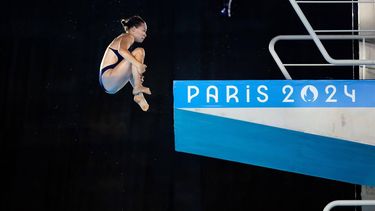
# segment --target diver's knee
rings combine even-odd
[[[140,47],[137,48],[132,51],[132,54],[135,56],[139,56],[144,58],[145,56],[145,52],[144,48]]]

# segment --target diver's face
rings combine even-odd
[[[142,23],[140,26],[136,27],[132,27],[131,31],[133,36],[134,36],[136,42],[142,43],[146,37],[147,36],[146,31],[147,33],[147,27],[146,23]]]

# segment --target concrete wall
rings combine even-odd
[[[371,4],[367,3],[368,4],[359,4],[358,9],[358,25],[360,30],[375,30],[375,3]],[[359,43],[359,53],[360,59],[375,59],[375,39],[367,39],[364,43],[362,42]],[[375,79],[375,66],[363,66],[361,67],[360,68],[360,79]],[[375,35],[375,32],[362,32],[359,34],[364,35]]]
[[[358,26],[360,30],[375,30],[375,3],[370,4],[359,4],[358,9]],[[375,39],[369,39],[359,43],[359,53],[360,59],[375,59]],[[360,79],[375,79],[375,66],[362,66],[359,73]],[[364,201],[369,199],[374,200],[375,198],[375,187],[366,186],[362,186],[361,196]],[[368,206],[361,209],[364,211],[369,211],[374,210],[374,206]],[[361,34],[368,35],[375,35],[375,32],[361,32]]]

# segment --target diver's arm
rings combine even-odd
[[[124,36],[120,38],[120,47],[119,51],[120,55],[124,57],[125,59],[138,68],[144,69],[147,67],[136,59],[128,50],[128,49],[134,42],[134,37],[130,35],[124,35]]]

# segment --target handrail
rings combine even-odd
[[[329,203],[324,207],[323,211],[330,211],[333,207],[340,206],[375,206],[375,200],[337,200]]]
[[[323,45],[320,40],[317,36],[309,22],[299,6],[295,0],[289,0],[289,1],[295,10],[297,14],[314,41],[321,53],[328,63],[334,64],[349,65],[349,66],[356,65],[375,65],[375,60],[362,60],[334,59],[330,56]]]
[[[320,3],[318,4],[324,3],[322,4],[327,3],[374,3],[374,0],[364,0],[360,1],[295,1],[298,3]]]
[[[351,64],[342,64],[332,63],[324,65],[322,64],[283,64],[283,63],[275,50],[275,44],[280,40],[309,40],[314,39],[309,35],[280,35],[275,37],[270,41],[269,46],[269,50],[271,54],[278,66],[285,78],[289,80],[292,79],[290,75],[286,69],[285,66],[351,66]],[[375,36],[363,35],[317,35],[318,39],[329,40],[345,40],[358,39],[356,40],[365,39],[371,39],[375,38]]]
[[[316,32],[332,33],[337,33],[352,32],[375,32],[375,30],[313,30]]]
[[[286,79],[291,79],[290,75],[284,66],[352,66],[371,65],[375,65],[375,60],[357,59],[335,59],[330,56],[325,48],[322,43],[320,39],[328,39],[332,40],[349,39],[362,39],[369,38],[374,39],[374,36],[348,35],[317,35],[316,32],[354,32],[375,31],[375,30],[314,30],[299,6],[298,3],[375,3],[375,0],[349,1],[303,1],[289,0],[290,3],[308,32],[310,35],[290,35],[278,36],[272,39],[269,44],[269,50],[272,56],[279,67],[283,74]],[[276,42],[280,40],[308,40],[312,39],[318,48],[323,57],[329,64],[283,64],[281,61],[274,48]]]

